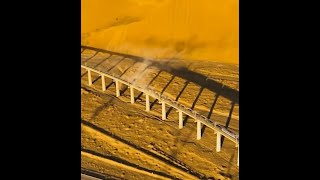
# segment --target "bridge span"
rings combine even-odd
[[[179,118],[178,122],[179,126],[179,130],[183,128],[183,115],[186,115],[190,117],[194,118],[197,123],[197,140],[200,140],[202,135],[202,127],[206,126],[214,130],[217,139],[216,144],[216,152],[221,152],[221,142],[222,136],[230,140],[235,143],[235,145],[238,149],[238,155],[237,164],[239,167],[239,135],[234,133],[226,128],[221,124],[218,123],[213,120],[208,118],[194,110],[187,107],[177,101],[173,100],[157,91],[151,88],[145,87],[140,86],[127,81],[108,72],[103,71],[100,69],[96,69],[95,67],[91,67],[85,63],[81,63],[81,68],[83,68],[87,71],[88,79],[88,85],[92,87],[92,78],[91,73],[94,72],[98,74],[101,77],[102,83],[101,85],[102,91],[106,91],[106,87],[105,78],[110,78],[115,83],[116,91],[116,97],[120,97],[120,85],[127,85],[130,89],[130,94],[131,104],[135,104],[135,99],[134,90],[138,90],[144,94],[146,99],[145,110],[150,112],[150,96],[162,103],[162,120],[166,120],[166,106],[168,106],[176,109],[179,114]]]

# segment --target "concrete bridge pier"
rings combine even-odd
[[[239,166],[239,144],[238,147],[238,153],[237,166]]]
[[[182,112],[183,111],[179,110],[179,129],[182,129],[183,127],[183,119]]]
[[[102,91],[105,91],[106,89],[105,81],[105,77],[102,73],[101,75],[102,81]]]
[[[201,121],[197,121],[197,140],[200,140],[201,138],[201,133],[202,125]]]
[[[131,104],[134,104],[134,89],[131,85],[130,88],[130,92],[131,100]]]
[[[216,135],[217,133],[216,147],[216,152],[220,152],[221,150],[221,133],[217,132]]]
[[[88,68],[87,72],[88,70],[88,83],[90,87],[92,84],[91,72]]]
[[[166,120],[166,113],[165,102],[162,102],[162,120]]]
[[[120,90],[119,81],[117,80],[115,80],[116,90],[116,97],[119,97],[120,95]]]
[[[150,95],[146,94],[146,111],[150,111],[150,101],[149,96]]]

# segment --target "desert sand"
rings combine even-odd
[[[81,48],[81,63],[112,74],[125,80],[131,82],[151,88],[225,126],[232,132],[239,133],[239,68],[238,1],[232,0],[220,1],[214,0],[81,0],[81,45],[139,56],[142,61],[127,57]],[[178,113],[173,109],[167,108],[168,120],[161,120],[161,104],[150,97],[151,104],[151,112],[145,112],[145,95],[135,90],[135,104],[130,104],[130,92],[124,84],[121,88],[121,97],[115,98],[115,83],[110,79],[106,78],[107,91],[101,92],[101,79],[98,74],[92,73],[93,86],[89,86],[87,72],[81,68],[81,167],[83,173],[104,179],[235,179],[239,179],[239,168],[237,164],[238,149],[229,139],[224,139],[221,152],[215,152],[216,136],[211,129],[205,127],[201,140],[196,140],[196,124],[192,118],[184,117],[185,123],[183,129],[178,129]]]
[[[81,23],[82,45],[86,45],[140,56],[154,58],[174,58],[196,60],[206,60],[237,64],[239,60],[239,1],[237,0],[175,0],[81,0]]]

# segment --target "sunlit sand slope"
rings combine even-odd
[[[235,0],[173,0],[89,0],[82,0],[81,17],[82,45],[86,45],[145,57],[156,58],[174,58],[194,60],[209,60],[229,63],[238,64],[239,38],[238,34],[239,30],[239,9],[239,2]]]

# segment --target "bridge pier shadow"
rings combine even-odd
[[[230,112],[229,110],[229,115],[227,119],[225,127],[228,128],[230,123],[233,111],[235,104],[235,102],[232,102],[231,105]],[[221,138],[221,148],[222,146],[225,138],[223,135]]]

